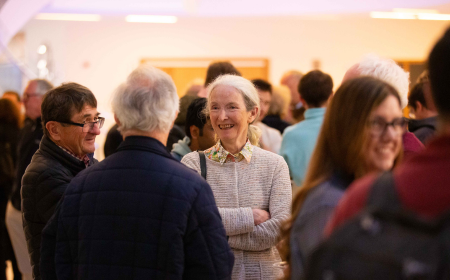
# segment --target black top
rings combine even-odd
[[[262,122],[270,127],[274,128],[280,131],[280,132],[282,135],[286,127],[290,126],[291,125],[287,122],[281,119],[280,116],[276,115],[267,115],[262,121]]]
[[[121,134],[118,130],[118,126],[116,123],[109,131],[107,135],[106,140],[104,146],[104,153],[106,158],[115,152],[117,148],[123,140],[123,138]]]
[[[33,275],[34,279],[40,279],[39,263],[40,259],[41,235],[42,231],[48,221],[55,211],[56,206],[73,177],[86,168],[85,163],[72,156],[63,150],[47,137],[43,136],[39,149],[33,157],[23,177],[22,186],[23,225],[25,234],[27,240],[28,250],[33,271]],[[96,162],[91,153],[89,166]]]
[[[414,133],[415,136],[424,144],[434,135],[436,131],[437,121],[437,117],[431,117],[426,119],[416,120],[412,119],[408,121],[408,128],[410,132]]]
[[[24,121],[24,126],[21,130],[19,136],[19,141],[17,147],[17,164],[16,168],[15,179],[11,196],[11,200],[12,204],[17,210],[21,211],[21,199],[20,195],[22,178],[24,174],[27,167],[31,161],[32,157],[39,148],[40,142],[43,136],[43,131],[41,121],[40,117],[34,121],[28,118]]]

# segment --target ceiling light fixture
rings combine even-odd
[[[54,13],[39,13],[35,18],[35,19],[42,20],[49,20],[70,21],[99,21],[101,20],[101,16],[96,14],[74,14]]]
[[[166,16],[148,15],[129,15],[125,17],[126,22],[130,22],[149,23],[176,23],[177,21],[177,17],[173,16]]]
[[[439,14],[437,10],[408,9],[394,9],[394,12],[371,12],[370,15],[372,18],[391,19],[408,19],[415,20],[413,19],[424,20],[441,20],[450,21],[450,14]]]
[[[409,13],[391,12],[371,12],[370,15],[372,18],[391,19],[415,19],[417,18],[413,13]]]
[[[410,9],[396,8],[392,10],[394,11],[392,12],[409,13],[413,13],[417,14],[421,13],[434,14],[438,14],[439,12],[438,10],[428,9]]]
[[[450,19],[450,14],[418,14],[418,19],[421,20],[440,20],[449,21]]]

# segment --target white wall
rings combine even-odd
[[[143,57],[266,57],[270,59],[270,76],[273,83],[277,84],[283,72],[290,69],[296,69],[306,72],[311,69],[313,60],[318,59],[322,62],[322,69],[333,77],[335,84],[339,84],[347,68],[359,60],[365,53],[372,52],[398,60],[425,60],[430,49],[449,24],[441,21],[391,20],[352,18],[337,20],[302,20],[298,18],[262,18],[209,18],[198,19],[181,18],[175,25],[128,23],[119,20],[106,19],[100,22],[70,22],[33,20],[25,26],[27,57],[30,67],[36,64],[36,50],[40,43],[47,42],[52,49],[57,73],[56,82],[71,81],[85,85],[93,91],[99,102],[99,108],[109,119],[97,141],[100,147],[97,157],[103,158],[103,148],[104,138],[113,121],[109,114],[110,108],[109,102],[111,93],[126,77]]]

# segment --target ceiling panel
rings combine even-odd
[[[315,0],[311,1],[287,0],[280,0],[276,1],[270,0],[187,0],[102,0],[53,0],[51,4],[44,8],[42,12],[96,13],[101,14],[167,14],[183,16],[272,16],[288,15],[357,13],[373,11],[389,11],[395,8],[428,8],[434,6],[445,6],[449,4],[450,0],[333,0]]]

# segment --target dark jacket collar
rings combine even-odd
[[[416,120],[412,119],[408,120],[408,127],[409,131],[413,132],[420,128],[425,127],[427,127],[431,129],[436,130],[437,122],[437,117],[432,117],[423,119],[420,120]]]
[[[49,138],[45,134],[40,142],[39,151],[45,156],[49,156],[59,162],[68,169],[75,175],[86,168],[84,162],[77,159],[72,156],[63,150],[59,147]],[[90,159],[89,167],[97,161],[93,158],[93,154],[87,154]]]
[[[170,154],[166,149],[166,147],[159,141],[154,138],[143,136],[127,136],[117,149],[117,152],[124,150],[138,150],[145,151],[157,154],[176,161]]]

